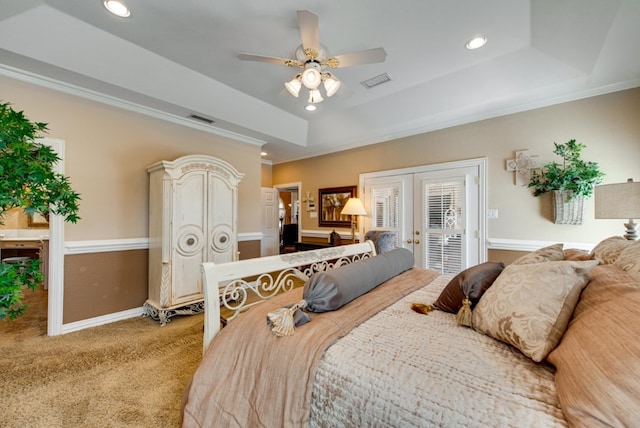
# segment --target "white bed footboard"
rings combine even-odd
[[[272,297],[282,291],[287,291],[295,286],[296,280],[305,281],[315,272],[323,271],[370,257],[375,255],[375,246],[370,240],[363,243],[265,257],[218,264],[212,262],[202,263],[202,269],[205,304],[205,315],[203,347],[205,351],[220,328],[220,309],[222,305],[233,313],[225,321],[230,321],[242,311]]]

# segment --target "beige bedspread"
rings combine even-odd
[[[312,315],[312,322],[298,328],[293,336],[280,338],[273,336],[266,325],[266,314],[274,309],[301,300],[302,288],[297,289],[256,306],[223,329],[206,352],[189,388],[183,415],[183,427],[300,427],[307,426],[310,412],[310,400],[316,366],[325,349],[374,314],[429,282],[438,275],[435,271],[413,268],[387,282],[336,311]]]
[[[317,367],[311,401],[309,427],[551,427],[566,426],[556,393],[553,368],[548,365],[535,363],[512,347],[473,330],[456,324],[454,315],[435,310],[424,317],[409,310],[411,302],[433,302],[451,277],[441,276],[426,287],[417,291],[377,314],[330,347],[324,354]]]

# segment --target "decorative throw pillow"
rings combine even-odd
[[[571,261],[580,261],[593,260],[593,255],[589,251],[578,249],[570,248],[572,249],[566,249],[563,251],[564,255],[564,260]]]
[[[626,427],[637,426],[640,416],[640,406],[638,400],[640,396],[640,371],[639,367],[640,351],[640,310],[640,289],[629,289],[623,293],[613,293],[608,298],[601,296],[601,303],[589,307],[579,318],[572,321],[557,348],[549,354],[548,359],[556,367],[555,382],[561,408],[570,425],[578,427]]]
[[[559,261],[564,260],[563,245],[562,243],[558,243],[553,245],[542,248],[527,254],[515,260],[510,264],[515,265],[520,265],[538,263],[546,262],[551,261]]]
[[[476,304],[484,293],[493,283],[504,268],[504,264],[495,262],[487,262],[469,268],[456,275],[447,285],[443,290],[438,298],[432,305],[436,308],[446,312],[457,313],[463,305],[463,300],[468,297],[473,307]]]
[[[599,260],[601,264],[609,264],[614,263],[624,249],[634,241],[629,241],[620,236],[613,236],[603,240],[596,245],[591,252],[594,259]]]
[[[640,241],[628,241],[631,242],[620,254],[613,263],[623,269],[626,272],[640,282]]]
[[[598,261],[561,261],[507,266],[494,283],[484,294],[473,311],[473,327],[477,330],[516,347],[525,355],[538,362],[545,358],[557,344],[565,330],[583,289],[589,281],[591,270],[598,265]]]

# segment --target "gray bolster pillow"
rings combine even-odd
[[[350,264],[335,268],[328,271],[315,273],[304,285],[303,298],[307,303],[307,310],[313,312],[323,312],[335,310],[364,294],[386,281],[409,269],[414,266],[414,257],[412,252],[404,248],[399,248]]]
[[[276,336],[288,336],[293,334],[295,329],[311,320],[308,314],[298,309],[305,309],[311,312],[325,312],[335,310],[373,289],[384,282],[413,267],[414,263],[413,253],[403,248],[398,248],[393,250],[353,263],[313,274],[305,284],[303,291],[303,300],[295,304],[278,309],[267,314],[267,325]]]

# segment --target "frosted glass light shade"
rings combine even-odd
[[[301,83],[301,75],[297,75],[295,78],[288,82],[284,84],[289,93],[295,97],[299,97],[299,92],[301,88],[302,84]]]
[[[321,74],[316,68],[312,67],[307,67],[302,74],[302,83],[306,87],[310,89],[316,89],[320,85],[321,81]]]
[[[333,77],[334,76],[329,75],[324,81],[324,86],[326,93],[327,96],[330,97],[334,95],[339,89],[341,85],[341,82]]]
[[[323,97],[321,96],[320,91],[316,89],[313,89],[309,91],[309,97],[308,102],[312,104],[321,102],[323,101]]]

